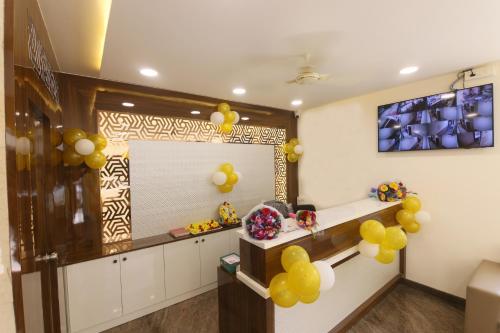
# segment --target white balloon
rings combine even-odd
[[[233,124],[237,124],[240,120],[240,117],[238,112],[234,111],[235,117],[234,121],[233,119]]]
[[[318,270],[320,277],[320,291],[324,291],[328,290],[332,288],[335,282],[335,274],[333,268],[327,262],[323,261],[316,261],[312,263],[316,268]]]
[[[215,111],[217,112],[213,112],[210,117],[210,121],[215,125],[220,125],[224,123],[224,116],[221,112]]]
[[[16,153],[19,154],[24,155],[28,155],[31,151],[31,142],[29,139],[29,138],[22,136],[24,137],[21,137],[17,138],[16,143]]]
[[[370,243],[365,240],[361,240],[359,244],[358,245],[358,250],[362,255],[367,257],[372,258],[376,257],[379,251],[379,245]]]
[[[81,139],[75,142],[75,151],[79,154],[83,156],[89,155],[93,153],[95,149],[95,146],[93,142],[87,139]]]
[[[296,145],[294,148],[294,153],[299,155],[303,154],[304,150],[302,145]]]
[[[227,180],[227,176],[224,172],[218,171],[214,173],[212,177],[212,182],[216,185],[221,185],[225,184]]]
[[[242,179],[242,174],[238,171],[233,172],[238,176],[238,181],[239,183]]]
[[[418,223],[422,224],[426,224],[430,223],[432,219],[430,213],[421,210],[416,213],[415,214],[415,219]]]

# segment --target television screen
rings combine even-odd
[[[488,147],[493,147],[494,143],[493,124],[493,83],[485,85],[457,90],[453,92],[438,94],[385,105],[378,107],[378,152],[402,151],[446,149]]]

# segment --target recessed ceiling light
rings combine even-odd
[[[297,100],[292,100],[291,103],[291,105],[295,106],[299,106],[302,105],[303,101],[299,99],[295,99]]]
[[[441,95],[441,99],[450,99],[454,97],[455,97],[455,93],[449,92],[451,93],[446,93]]]
[[[140,70],[140,74],[142,74],[144,76],[150,77],[154,77],[158,76],[158,72],[155,70],[151,68],[143,68],[141,69]]]
[[[410,67],[406,67],[400,70],[400,74],[404,74],[403,75],[415,73],[419,68],[416,66],[408,66]]]
[[[127,107],[134,107],[135,105],[134,103],[128,102],[122,102],[122,106]]]
[[[241,87],[238,87],[234,88],[232,92],[234,93],[232,94],[239,95],[244,95],[246,93],[246,89]]]
[[[242,119],[240,120],[247,121],[251,118],[244,116],[240,118]]]
[[[190,113],[194,115],[199,115],[201,112],[197,110],[192,110]]]

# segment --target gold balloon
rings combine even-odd
[[[224,114],[231,111],[230,108],[229,104],[225,103],[220,103],[219,105],[218,103],[217,110],[220,112]]]
[[[64,131],[63,137],[63,140],[66,145],[71,146],[77,141],[81,139],[85,139],[87,137],[86,133],[82,130],[80,129],[75,128]]]
[[[409,233],[415,233],[419,232],[420,228],[420,224],[418,222],[414,222],[403,226],[404,229]]]
[[[88,167],[92,168],[93,169],[98,169],[103,167],[106,163],[106,158],[104,154],[102,152],[98,151],[94,151],[92,154],[85,156],[84,160]]]
[[[415,213],[419,211],[421,207],[421,203],[419,199],[417,197],[413,196],[409,196],[403,200],[402,203],[403,209],[407,210],[413,213]]]
[[[228,193],[232,191],[233,189],[233,185],[228,184],[224,184],[219,186],[218,187],[219,191],[223,193]]]
[[[310,304],[314,302],[319,298],[320,294],[319,290],[316,294],[306,295],[308,296],[303,296],[299,297],[300,302],[307,304]]]
[[[64,164],[72,166],[77,166],[81,164],[84,160],[83,156],[79,155],[80,154],[76,153],[72,147],[65,147],[65,148],[62,155]]]
[[[275,304],[282,307],[288,308],[294,305],[298,302],[298,296],[293,293],[289,290],[287,280],[288,282],[288,273],[280,273],[273,277],[270,283],[269,288],[270,295]]]
[[[61,151],[55,148],[52,148],[50,158],[50,162],[51,166],[56,166],[61,163],[62,159],[62,155]]]
[[[300,156],[294,153],[289,153],[287,156],[287,160],[292,163],[294,163],[298,161],[299,157]]]
[[[50,141],[52,146],[54,147],[59,146],[62,142],[63,141],[61,133],[57,130],[55,129],[51,129],[50,134]]]
[[[234,168],[232,164],[230,163],[225,163],[220,166],[219,170],[225,173],[228,177],[234,172]]]
[[[95,149],[96,150],[100,151],[104,149],[107,145],[107,140],[103,135],[99,134],[93,134],[89,136],[88,135],[88,139],[94,143]]]
[[[396,215],[396,219],[400,224],[404,226],[415,222],[415,217],[413,213],[412,212],[405,209],[401,210],[399,210]]]
[[[361,224],[360,229],[360,233],[362,238],[370,243],[375,244],[380,244],[384,240],[386,232],[384,225],[378,221],[374,220],[367,220]]]
[[[232,123],[225,123],[227,122],[224,123],[220,126],[221,132],[225,133],[226,134],[227,134],[231,133],[232,129]]]
[[[386,228],[386,232],[385,237],[382,243],[381,242],[381,246],[388,249],[399,250],[403,249],[407,244],[407,239],[406,235],[400,228],[396,226],[394,226]]]
[[[293,146],[295,146],[299,144],[299,140],[297,138],[294,138],[290,139],[289,143]]]
[[[284,146],[284,150],[287,154],[295,152],[294,151],[294,146],[289,143],[286,143]]]
[[[378,262],[385,264],[387,264],[392,263],[395,257],[395,251],[391,249],[390,249],[380,246],[379,251],[379,252],[375,258]]]
[[[235,185],[238,181],[238,176],[237,174],[233,172],[234,173],[229,174],[226,181],[226,184],[233,185]]]
[[[292,245],[285,248],[281,256],[281,263],[284,269],[288,272],[294,264],[300,261],[310,262],[309,256],[306,250],[301,247],[296,245]]]
[[[231,111],[224,114],[224,116],[225,122],[230,123],[232,124],[236,117],[235,112],[233,111]]]
[[[314,265],[309,262],[303,261],[298,261],[290,268],[288,278],[288,286],[291,291],[301,298],[306,298],[316,294],[319,290],[320,284],[320,276],[318,271]]]

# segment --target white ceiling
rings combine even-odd
[[[348,97],[500,59],[500,1],[496,0],[376,0],[317,0],[313,1],[295,0],[220,0],[210,1],[162,0],[116,0],[112,2],[100,73],[95,74],[103,78],[238,101],[290,109],[290,101],[295,98],[304,99],[301,108],[305,109]],[[302,86],[288,85],[283,82],[293,78],[302,61],[300,54],[311,53],[311,61],[318,71],[331,74],[333,78],[317,85]],[[81,47],[75,37],[66,39],[65,46],[55,50],[59,60],[69,57],[74,61],[86,61],[68,50]],[[73,31],[61,23],[47,22],[53,43]],[[155,78],[144,78],[137,72],[140,67],[153,67],[161,74]],[[421,71],[408,76],[401,76],[398,70],[409,65],[418,65]],[[248,93],[240,98],[231,93],[234,86],[244,86]],[[57,10],[59,2],[44,0]],[[61,61],[62,71],[76,72],[68,68]],[[65,0],[73,3],[76,11],[80,0]]]

